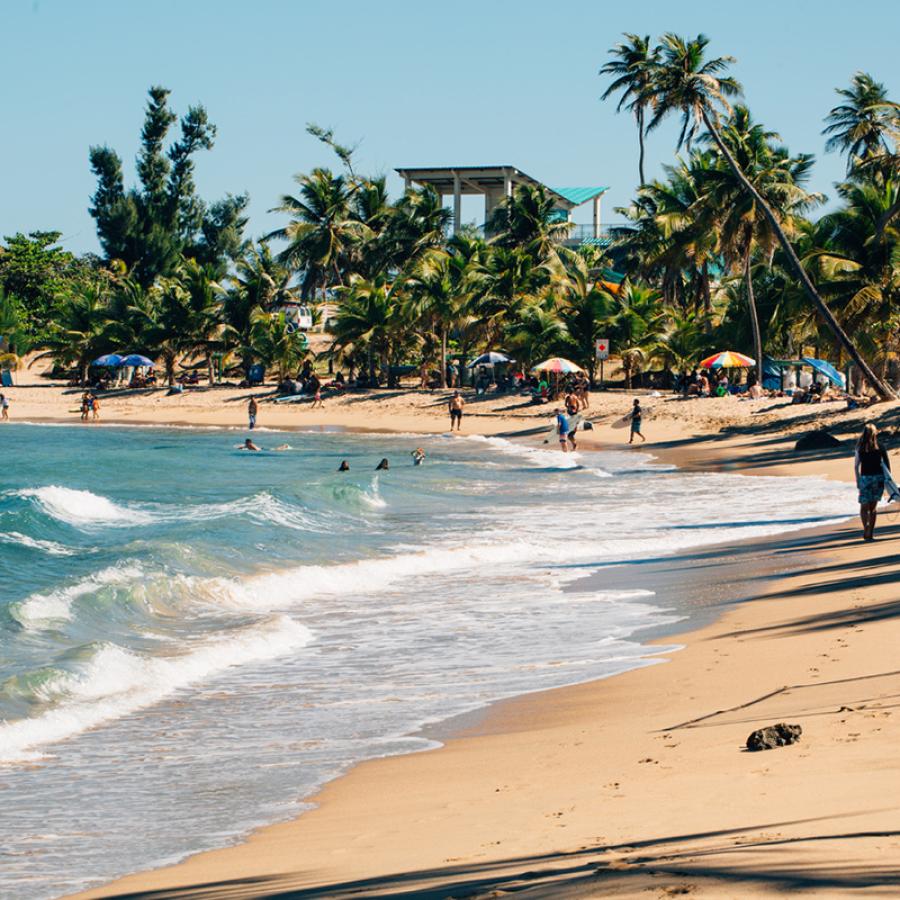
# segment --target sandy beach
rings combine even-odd
[[[131,876],[77,897],[115,897],[498,896],[513,890],[537,897],[760,896],[803,891],[818,897],[895,896],[900,884],[900,764],[896,757],[900,677],[894,654],[900,634],[893,580],[900,521],[885,517],[876,543],[863,544],[855,522],[642,561],[641,580],[702,596],[709,623],[674,639],[685,648],[654,665],[596,682],[515,698],[440,728],[441,750],[363,763],[312,798],[316,808],[292,822],[260,829],[238,846],[195,856],[176,866]],[[872,412],[845,412],[840,405],[792,408],[783,401],[681,400],[646,396],[648,451],[683,468],[852,479],[852,437]],[[267,403],[261,390],[260,426],[274,428],[345,427],[424,432],[446,430],[444,393],[388,392],[330,400],[323,411]],[[219,388],[169,398],[157,393],[103,398],[103,422],[244,427],[247,390]],[[532,433],[525,439],[539,443],[550,412],[516,398],[470,401],[463,427],[482,434]],[[15,420],[71,421],[74,395],[59,387],[20,386],[9,391]],[[590,412],[597,422],[589,445],[621,444],[626,432],[609,427],[631,404],[627,395],[595,394]],[[781,721],[803,726],[798,745],[749,754],[743,747],[750,730]],[[844,444],[834,450],[794,454],[796,437],[826,421]],[[628,580],[628,566],[590,577]],[[880,419],[890,423],[897,407],[881,406]]]

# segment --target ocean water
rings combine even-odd
[[[294,816],[315,789],[361,759],[433,747],[417,729],[506,696],[592,679],[658,661],[640,642],[641,629],[674,626],[687,612],[641,586],[638,567],[628,591],[587,589],[582,576],[631,559],[815,524],[853,513],[853,488],[819,479],[777,479],[676,472],[637,452],[562,455],[537,437],[522,445],[497,438],[256,432],[261,446],[291,445],[285,452],[245,453],[236,449],[241,432],[11,425],[0,428],[0,827],[0,897],[41,899],[236,840],[255,825]],[[425,466],[413,467],[409,452],[420,444],[428,454]],[[391,459],[390,472],[373,471],[382,456]],[[350,473],[336,472],[341,458],[350,461]]]

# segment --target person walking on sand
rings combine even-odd
[[[4,394],[0,393],[0,417],[4,422],[9,420],[9,411],[10,401]]]
[[[642,411],[639,399],[635,398],[632,411],[629,415],[631,425],[630,430],[630,438],[628,443],[632,445],[636,434],[644,442],[645,438],[641,432],[642,418]]]
[[[253,430],[256,425],[258,410],[258,405],[255,398],[251,397],[248,404],[248,410],[249,430]]]
[[[90,398],[92,414],[92,419],[94,422],[99,421],[99,417],[100,403],[98,399],[95,395],[91,394]]]
[[[558,436],[561,451],[565,453],[569,451],[569,421],[562,407],[556,410],[556,429]]]
[[[313,409],[320,408],[324,408],[324,403],[322,399],[321,386],[316,389],[314,396],[313,402],[310,408]]]
[[[451,398],[449,402],[450,424],[450,430],[452,433],[454,424],[456,424],[456,430],[460,431],[463,413],[464,401],[458,390],[456,390]]]
[[[877,516],[877,504],[881,500],[885,487],[885,477],[884,470],[890,471],[890,462],[887,453],[880,445],[876,426],[869,422],[864,428],[858,440],[854,460],[854,468],[858,492],[858,499],[860,507],[860,516],[863,528],[863,540],[868,541],[874,540],[874,532]]]

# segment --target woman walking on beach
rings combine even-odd
[[[877,516],[877,504],[881,500],[885,487],[884,469],[890,470],[890,463],[887,453],[880,445],[876,426],[868,422],[859,438],[855,454],[854,467],[859,494],[860,516],[863,527],[863,537],[865,541],[874,541],[874,532]]]

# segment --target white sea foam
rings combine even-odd
[[[147,525],[151,523],[211,521],[216,519],[243,516],[263,522],[267,521],[298,530],[308,530],[321,524],[307,511],[282,501],[265,492],[231,501],[207,504],[196,504],[176,507],[162,504],[119,504],[104,496],[85,491],[54,485],[15,491],[17,496],[34,500],[42,511],[59,521],[79,527]],[[51,553],[66,554],[73,552],[52,542],[37,541],[22,535],[19,542],[28,545],[30,541]]]
[[[27,547],[27,548],[39,550],[50,555],[61,556],[70,556],[76,554],[75,550],[53,541],[34,538],[15,531],[0,532],[0,542]]]
[[[22,601],[9,605],[10,614],[26,629],[37,630],[50,627],[57,622],[72,619],[72,604],[78,598],[95,592],[104,586],[129,583],[142,578],[144,573],[140,566],[125,563],[106,568],[78,582],[44,593],[33,593]]]
[[[591,466],[586,458],[577,451],[565,453],[557,449],[546,449],[533,447],[523,443],[517,443],[500,437],[476,435],[469,435],[465,438],[470,441],[486,444],[492,448],[507,455],[515,456],[537,467],[559,469],[569,469],[586,468],[599,477],[608,477],[609,473],[599,468]]]
[[[47,485],[42,487],[25,489],[17,492],[19,496],[33,499],[44,512],[57,520],[79,527],[107,524],[119,525],[148,524],[154,519],[149,513],[138,508],[118,504],[105,497],[86,490],[79,490],[56,485]]]
[[[115,644],[103,643],[80,669],[49,680],[41,687],[42,699],[55,705],[36,717],[0,723],[0,762],[13,763],[42,758],[41,748],[158,702],[165,697],[232,667],[275,658],[305,646],[313,639],[310,630],[286,616],[275,616],[261,623],[197,641],[186,651],[178,655],[153,657],[131,652]]]

